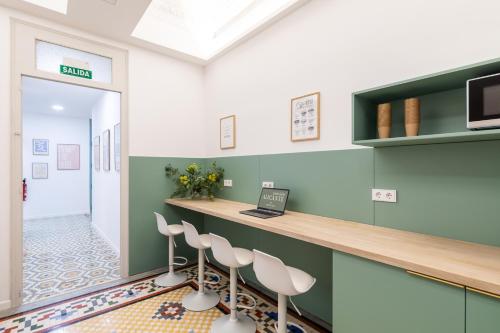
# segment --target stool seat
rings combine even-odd
[[[238,248],[234,247],[233,249],[236,260],[237,261],[239,265],[238,264],[237,268],[241,267],[246,266],[252,263],[254,259],[254,256],[252,251],[242,248]]]
[[[290,266],[286,266],[293,284],[298,294],[286,295],[289,296],[293,296],[307,292],[315,283],[316,279],[307,273],[299,269]]]
[[[211,240],[210,235],[206,234],[202,234],[198,236],[201,244],[201,248],[197,248],[200,249],[207,249],[211,248]]]
[[[170,236],[171,235],[176,236],[182,234],[184,231],[184,229],[182,225],[178,224],[167,225],[167,230],[169,234],[166,234],[166,236]]]

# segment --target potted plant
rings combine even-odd
[[[222,182],[225,170],[217,166],[214,161],[205,171],[198,163],[190,163],[182,173],[176,168],[175,168],[170,164],[165,167],[166,176],[174,182],[177,187],[171,197],[180,197],[192,199],[206,197],[213,199],[216,192],[222,188]]]

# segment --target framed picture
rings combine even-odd
[[[235,148],[235,114],[230,116],[226,117],[220,119],[220,149],[228,149]]]
[[[103,139],[103,170],[106,171],[110,171],[110,130],[105,130],[102,135]]]
[[[93,148],[94,166],[94,170],[98,172],[99,170],[100,172],[100,136],[96,136],[93,140]]]
[[[57,144],[57,170],[80,170],[80,145],[76,144]]]
[[[120,140],[121,136],[121,132],[120,123],[119,123],[114,126],[114,157],[115,171],[120,172],[121,154],[121,144]]]
[[[291,141],[295,141],[318,140],[320,137],[320,92],[310,94],[291,99]]]
[[[48,163],[32,163],[32,179],[48,179]]]
[[[33,155],[49,155],[49,140],[47,139],[33,139]]]

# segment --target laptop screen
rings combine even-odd
[[[262,190],[258,205],[258,209],[265,209],[274,211],[279,212],[284,212],[287,201],[289,190],[287,189],[263,188]]]

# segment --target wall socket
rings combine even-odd
[[[385,202],[396,203],[397,201],[397,192],[396,190],[376,189],[372,189],[372,200],[374,201]]]
[[[224,179],[224,187],[232,187],[232,180],[230,179]]]
[[[265,188],[274,188],[274,182],[270,181],[263,181],[262,183],[262,187]]]

